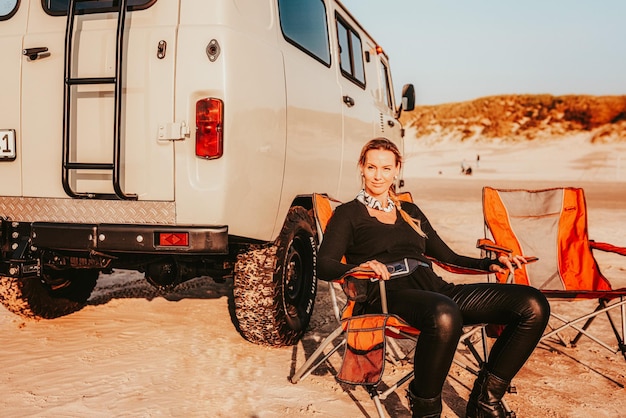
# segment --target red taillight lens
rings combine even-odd
[[[223,154],[223,101],[213,98],[208,98],[197,101],[196,106],[196,156],[204,158],[211,159],[220,158]]]
[[[189,234],[186,232],[168,233],[170,232],[161,232],[156,234],[159,236],[157,241],[159,246],[168,247],[184,247],[189,246]]]

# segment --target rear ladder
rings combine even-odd
[[[68,8],[68,17],[65,36],[64,86],[63,127],[63,144],[62,177],[63,187],[67,195],[73,198],[106,199],[137,200],[137,194],[127,194],[123,191],[120,183],[121,179],[121,129],[122,95],[123,48],[127,0],[121,0],[117,2],[118,10],[115,65],[115,73],[113,77],[92,77],[86,78],[72,77],[72,51],[74,32],[74,23],[77,12],[77,4],[95,0],[70,0]],[[82,85],[95,85],[114,84],[113,156],[113,163],[91,163],[71,161],[72,150],[71,146],[72,106],[73,102],[72,87]],[[72,189],[71,183],[71,172],[75,170],[108,170],[112,172],[112,180],[114,193],[101,193],[79,192]]]

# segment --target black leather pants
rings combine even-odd
[[[464,325],[485,323],[504,325],[504,329],[492,347],[486,369],[503,380],[510,381],[521,368],[535,348],[548,322],[550,309],[546,298],[534,287],[510,284],[479,283],[453,286],[442,293],[413,289],[406,289],[388,292],[388,305],[390,313],[396,314],[421,331],[415,353],[415,382],[413,387],[417,396],[424,398],[432,398],[441,393],[443,385],[451,365]]]

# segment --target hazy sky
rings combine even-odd
[[[626,0],[362,0],[339,0],[345,5],[389,55],[396,92],[406,83],[415,84],[418,104],[435,104],[468,100],[480,97],[499,94],[533,94],[546,93],[556,95],[571,94],[616,95],[626,94]]]

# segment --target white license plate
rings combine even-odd
[[[16,157],[16,139],[15,130],[9,129],[11,130],[2,129],[0,132],[0,160],[14,160]]]

